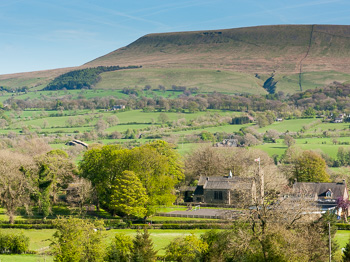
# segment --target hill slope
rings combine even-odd
[[[196,67],[229,69],[234,71],[247,72],[269,73],[275,70],[282,73],[299,73],[300,61],[306,71],[333,70],[350,73],[350,65],[346,62],[350,55],[350,26],[310,25],[279,25],[208,31],[153,34],[144,36],[127,46],[87,63],[88,66],[122,64],[131,62],[148,67]]]
[[[159,77],[159,73],[175,69],[188,70],[187,76],[195,69],[198,80],[179,77],[175,80],[183,85],[204,86],[206,91],[220,90],[220,82],[227,82],[238,79],[236,83],[232,82],[232,92],[251,92],[246,86],[253,86],[252,93],[265,93],[261,86],[261,82],[274,71],[276,80],[278,80],[277,91],[284,91],[290,93],[327,84],[333,81],[345,82],[350,80],[350,26],[320,25],[278,25],[274,26],[267,26],[207,31],[168,33],[146,35],[127,46],[119,49],[86,64],[81,67],[142,65],[143,69],[135,70],[128,75],[128,80],[123,79],[123,72],[113,72],[105,73],[97,88],[122,88],[128,85],[143,85],[150,81],[153,85],[162,84],[168,84]],[[213,73],[219,70],[227,72],[222,77],[228,76],[228,80],[215,81],[215,77],[211,79],[204,77],[208,69]],[[58,75],[58,71],[53,70],[45,74],[47,81]],[[232,74],[246,75],[251,84],[244,83],[245,77],[235,78]],[[257,79],[256,85],[252,85],[252,78],[257,73],[261,79]],[[0,76],[0,86],[5,79],[12,76]],[[31,74],[21,75],[22,78],[29,79]],[[40,72],[36,72],[35,78],[43,77]],[[230,87],[226,83],[224,90],[230,92]],[[198,72],[203,69],[203,78]],[[130,82],[130,78],[136,80]],[[111,84],[115,80],[119,82]],[[151,74],[149,70],[153,70]]]

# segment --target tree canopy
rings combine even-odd
[[[293,174],[295,179],[299,182],[330,182],[330,177],[326,170],[327,165],[324,159],[320,155],[315,152],[311,151],[304,151],[301,155],[296,158],[293,168]]]
[[[98,146],[87,151],[84,155],[80,165],[81,176],[90,180],[97,193],[98,202],[105,208],[111,211],[122,211],[119,209],[114,209],[115,205],[111,205],[113,192],[123,184],[129,184],[131,189],[136,185],[128,182],[127,174],[133,177],[132,173],[122,173],[125,171],[132,171],[138,179],[145,190],[148,198],[147,204],[148,214],[152,213],[152,207],[156,205],[165,205],[172,204],[176,198],[174,194],[174,186],[184,179],[183,165],[179,155],[172,147],[171,145],[163,141],[157,141],[130,149],[126,149],[116,145]],[[116,199],[117,195],[113,194],[114,202]],[[119,215],[127,215],[124,211]]]
[[[111,198],[110,209],[115,211],[119,214],[128,216],[141,217],[145,216],[147,212],[146,205],[148,201],[148,197],[145,189],[142,184],[140,180],[133,171],[123,171],[120,177],[116,178],[115,184],[112,188],[112,193]]]

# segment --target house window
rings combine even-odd
[[[332,196],[332,191],[330,190],[329,189],[326,193],[326,198],[331,198]]]
[[[214,199],[217,200],[222,200],[223,198],[222,192],[220,191],[214,191]]]

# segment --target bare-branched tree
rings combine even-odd
[[[15,216],[17,209],[21,207],[25,207],[27,211],[29,211],[30,199],[30,195],[33,191],[34,186],[33,186],[31,177],[36,171],[36,167],[34,161],[30,157],[17,153],[12,152],[7,150],[0,150],[0,201],[2,206],[6,209],[6,213],[9,217],[9,222],[13,225]]]

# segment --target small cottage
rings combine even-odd
[[[337,199],[341,198],[345,200],[349,200],[349,196],[345,180],[341,183],[331,183],[309,182],[295,182],[293,186],[292,195],[299,198],[303,197],[312,201],[315,201],[317,205],[321,210],[326,211],[326,210],[333,209],[337,207]]]
[[[198,182],[198,184],[194,192],[193,201],[197,203],[224,205],[236,206],[244,204],[252,204],[256,199],[256,183],[254,178],[248,178],[238,177],[232,176],[231,171],[229,176],[215,176],[209,177],[205,176],[201,176]]]
[[[343,123],[343,118],[337,117],[336,117],[333,122],[336,123]]]

